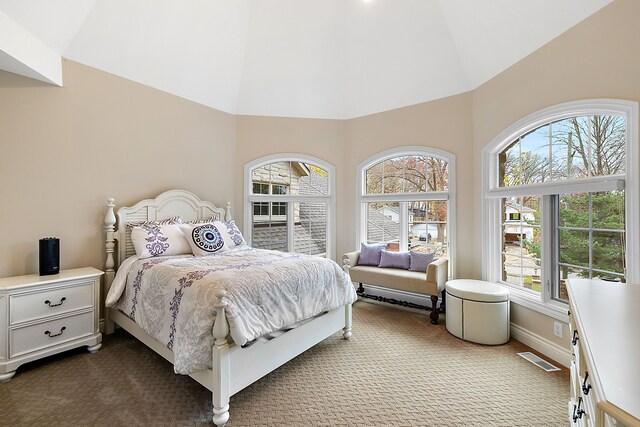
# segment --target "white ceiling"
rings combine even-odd
[[[236,114],[347,119],[437,99],[474,89],[606,5],[613,0],[362,0],[0,0],[0,10],[64,57],[221,110]]]

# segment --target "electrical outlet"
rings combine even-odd
[[[562,323],[557,321],[554,321],[554,335],[558,337],[562,338]]]

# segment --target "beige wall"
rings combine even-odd
[[[633,0],[616,0],[608,6],[535,52],[472,92],[473,102],[474,205],[479,212],[481,208],[481,151],[499,133],[516,121],[540,109],[564,102],[590,98],[616,98],[640,102],[640,26],[637,21],[640,16],[640,2]],[[515,323],[554,342],[560,341],[568,349],[569,338],[565,335],[564,340],[557,340],[553,335],[553,319],[522,307],[515,307],[513,319]],[[482,249],[480,239],[476,239],[473,251],[475,256],[474,272],[477,277],[481,274]],[[474,229],[481,230],[481,216],[476,215]]]
[[[366,159],[384,150],[402,146],[424,146],[444,150],[456,155],[456,193],[457,213],[456,217],[457,253],[454,276],[459,277],[470,277],[473,273],[474,255],[471,251],[476,234],[473,229],[473,215],[462,214],[466,212],[472,212],[473,188],[472,175],[464,172],[473,169],[473,158],[468,148],[472,142],[471,109],[471,95],[467,93],[413,106],[355,119],[348,121],[346,127],[346,144],[344,148],[345,166],[342,180],[338,182],[342,207],[339,211],[340,222],[347,223],[338,239],[338,247],[345,251],[356,249],[355,234],[356,182],[356,167]]]
[[[236,160],[236,206],[241,206],[243,199],[243,168],[245,164],[258,158],[277,153],[301,153],[317,157],[336,166],[337,198],[337,255],[356,249],[355,234],[356,220],[355,215],[356,193],[355,184],[356,166],[367,158],[379,152],[390,148],[409,145],[434,147],[450,152],[457,156],[458,167],[462,170],[473,170],[472,157],[466,148],[471,144],[471,94],[464,94],[436,101],[347,121],[244,116],[237,117]],[[471,209],[472,175],[458,174],[457,209]],[[459,244],[458,270],[463,274],[472,274],[473,255],[469,250],[473,245]],[[459,233],[466,240],[475,238],[472,228],[472,218],[462,215],[457,222]],[[242,213],[236,210],[233,215],[241,221]]]
[[[244,198],[243,192],[244,170],[244,165],[252,161],[269,155],[281,153],[295,153],[313,156],[325,161],[335,166],[336,170],[338,189],[337,209],[340,210],[342,206],[341,200],[343,191],[340,184],[344,176],[345,165],[342,152],[346,143],[344,136],[345,121],[335,120],[307,119],[252,116],[237,116],[235,180],[236,195],[235,206],[242,207]],[[234,209],[234,217],[241,228],[244,220],[242,209]],[[344,233],[346,224],[338,216],[337,225],[338,235]],[[342,249],[338,246],[336,254],[340,254]]]
[[[37,239],[51,234],[61,237],[62,267],[103,266],[103,202],[109,196],[117,197],[117,205],[125,205],[171,188],[185,188],[218,204],[233,199],[235,216],[242,225],[243,164],[273,153],[295,152],[315,156],[337,166],[338,205],[337,254],[355,248],[355,167],[366,158],[385,149],[407,145],[420,145],[438,148],[455,154],[457,162],[457,240],[456,277],[480,277],[482,264],[481,227],[481,151],[501,130],[530,113],[561,102],[598,97],[640,100],[640,27],[636,21],[640,14],[640,1],[618,0],[470,93],[351,120],[321,120],[229,115],[67,60],[64,65],[65,88],[53,87],[0,71],[0,233],[0,277],[37,272]],[[512,321],[534,333],[568,348],[568,338],[559,341],[552,336],[553,319],[516,305]]]
[[[85,266],[104,267],[103,222],[106,198],[114,196],[119,207],[173,188],[185,188],[219,205],[233,198],[235,120],[233,116],[71,61],[64,61],[64,87],[55,87],[9,73],[0,72],[0,259],[0,277],[38,272],[38,238],[57,235],[61,240],[61,269]]]

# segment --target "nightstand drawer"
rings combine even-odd
[[[44,318],[69,312],[93,307],[94,303],[94,286],[93,282],[87,282],[65,287],[52,288],[31,293],[18,294],[10,296],[10,325],[14,325],[22,322]]]
[[[90,311],[46,322],[35,324],[30,326],[14,328],[9,331],[10,339],[9,343],[10,357],[15,357],[23,354],[53,346],[82,337],[94,334],[94,311]]]

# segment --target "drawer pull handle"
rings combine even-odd
[[[582,389],[583,393],[585,396],[588,395],[591,388],[592,387],[591,384],[587,385],[588,373],[589,372],[585,371],[585,375],[584,380],[582,385]]]
[[[582,399],[580,396],[578,402],[577,408],[574,404],[574,409],[573,416],[572,418],[574,423],[576,423],[578,419],[581,419],[583,414],[586,412],[582,409],[580,407],[582,403]]]
[[[56,304],[52,304],[50,300],[46,300],[44,303],[48,305],[50,307],[56,307],[62,305],[66,299],[66,297],[62,297],[59,303]]]
[[[573,331],[572,345],[576,346],[578,339],[578,335],[577,337],[578,332],[577,329]]]
[[[44,334],[49,336],[51,338],[59,336],[63,334],[66,329],[67,328],[63,326],[58,334],[53,334],[49,331],[45,331],[45,333]]]

